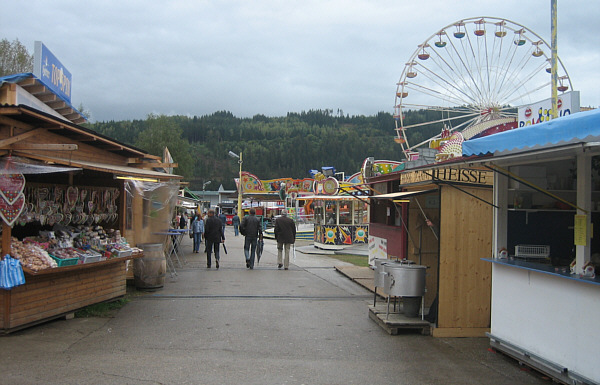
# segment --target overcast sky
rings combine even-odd
[[[483,0],[473,1],[421,0],[405,1],[347,0],[215,1],[93,0],[2,1],[0,17],[0,38],[18,39],[33,53],[35,40],[41,40],[72,74],[72,103],[77,108],[81,103],[91,112],[93,121],[145,119],[149,113],[200,116],[227,109],[240,118],[256,115],[279,116],[311,109],[340,109],[351,115],[372,115],[382,111],[393,113],[396,86],[405,64],[420,44],[437,31],[461,19],[483,16],[505,18],[525,26],[550,43],[550,0]],[[558,53],[570,76],[574,88],[581,91],[581,105],[598,107],[600,103],[600,0],[574,1],[558,0]]]

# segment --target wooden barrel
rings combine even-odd
[[[141,244],[137,246],[143,250],[144,256],[134,260],[134,268],[133,270],[135,286],[139,289],[155,289],[162,288],[164,284],[166,272],[166,261],[163,250],[163,244]]]

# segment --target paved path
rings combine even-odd
[[[275,243],[267,239],[263,259],[252,271],[245,268],[241,237],[235,237],[228,227],[228,254],[223,256],[220,270],[206,268],[205,254],[191,254],[191,239],[185,238],[183,246],[188,262],[175,279],[167,277],[164,288],[155,292],[138,294],[112,318],[94,318],[59,320],[0,337],[0,346],[3,356],[0,366],[0,384],[271,384],[507,384],[549,384],[536,374],[522,371],[516,363],[500,354],[488,351],[489,343],[485,338],[436,338],[414,334],[390,336],[368,317],[368,305],[372,299],[371,293],[334,269],[345,264],[325,256],[299,253],[289,271],[277,270]]]

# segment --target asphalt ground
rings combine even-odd
[[[391,336],[368,317],[368,306],[372,299],[371,293],[335,270],[334,266],[345,265],[331,256],[298,252],[288,271],[276,269],[276,242],[266,239],[264,255],[253,271],[246,268],[242,249],[243,237],[234,237],[232,228],[227,227],[227,254],[222,254],[220,269],[207,269],[205,253],[192,254],[191,238],[183,238],[182,249],[187,261],[172,279],[167,273],[164,288],[151,292],[133,291],[130,302],[112,316],[105,318],[79,318],[52,321],[0,337],[0,351],[4,354],[0,366],[0,384],[289,384],[457,384],[534,385],[551,383],[535,372],[529,371],[508,357],[489,350],[488,338],[435,338],[415,333]],[[298,246],[307,246],[309,242],[302,241]]]

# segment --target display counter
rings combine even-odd
[[[557,267],[547,264],[517,259],[500,259],[482,258],[484,261],[510,266],[521,269],[528,270],[560,277],[581,282],[600,285],[600,276],[591,277],[587,277],[576,274],[571,274],[569,268],[563,267]]]
[[[66,315],[86,306],[120,297],[126,294],[126,260],[143,257],[143,253],[137,253],[126,257],[114,258],[103,261],[69,266],[50,268],[37,271],[24,268],[26,284],[7,290],[0,290],[0,317],[2,324],[2,332],[6,333]]]

